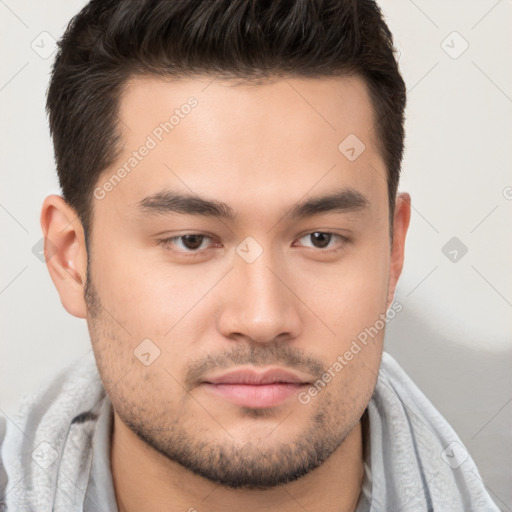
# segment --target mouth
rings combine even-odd
[[[201,384],[205,390],[214,396],[221,398],[239,406],[254,408],[266,408],[276,406],[295,396],[303,389],[311,384],[302,376],[283,369],[272,369],[262,372],[247,369],[234,371],[210,378]]]

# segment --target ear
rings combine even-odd
[[[53,282],[58,292],[63,306],[71,315],[85,319],[87,310],[84,298],[84,289],[87,272],[87,257],[83,227],[74,209],[70,207],[60,195],[50,195],[43,202],[40,221],[45,241],[44,248],[47,267]]]
[[[397,195],[395,207],[393,226],[393,241],[391,250],[390,268],[388,290],[388,302],[387,307],[389,308],[393,300],[397,283],[403,268],[405,244],[406,234],[409,226],[411,210],[411,199],[408,193],[404,192]]]

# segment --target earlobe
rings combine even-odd
[[[395,206],[393,232],[393,242],[391,252],[388,293],[388,309],[393,300],[397,283],[403,268],[404,259],[405,243],[407,233],[410,221],[411,207],[411,200],[410,196],[406,191],[397,195]]]
[[[59,195],[49,195],[43,203],[40,221],[45,241],[45,255],[47,267],[53,282],[58,292],[63,306],[72,315],[81,318],[86,318],[87,311],[84,296],[84,289],[87,271],[87,255],[83,227],[73,208]]]

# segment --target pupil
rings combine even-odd
[[[311,235],[316,242],[320,242],[320,244],[316,246],[322,248],[328,246],[330,239],[330,234],[318,232],[316,232]]]
[[[201,245],[203,237],[202,235],[186,235],[183,237],[184,241],[184,245],[189,249],[197,249]],[[192,243],[189,242],[192,241]]]

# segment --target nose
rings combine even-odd
[[[234,268],[231,272],[229,283],[220,303],[221,311],[218,317],[218,329],[225,337],[233,339],[248,339],[253,342],[263,344],[282,339],[292,339],[300,335],[302,324],[300,310],[301,302],[293,291],[293,280],[282,261],[280,265],[265,252],[251,264],[235,255]]]

